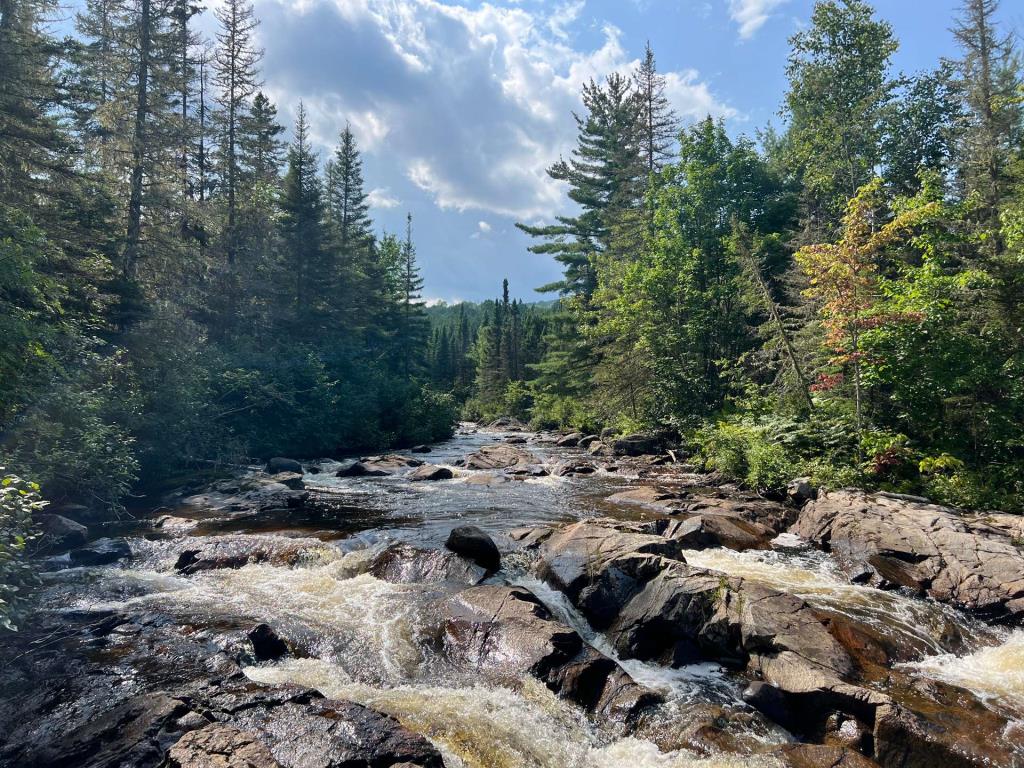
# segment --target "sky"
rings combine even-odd
[[[571,210],[563,187],[546,176],[545,169],[573,146],[580,87],[586,80],[632,69],[648,40],[668,81],[670,100],[686,124],[710,114],[724,119],[731,134],[753,134],[770,121],[779,126],[789,36],[809,21],[813,0],[304,0],[255,0],[266,92],[277,103],[281,120],[290,124],[300,99],[308,109],[316,146],[326,159],[346,121],[352,125],[364,158],[364,174],[377,228],[400,233],[407,212],[413,215],[414,240],[425,283],[424,297],[432,301],[482,300],[500,294],[502,278],[509,278],[512,294],[529,301],[544,298],[532,290],[559,276],[552,257],[528,253],[529,238],[514,227],[515,222],[542,223]],[[893,70],[909,73],[934,67],[940,58],[957,54],[949,29],[959,0],[876,0],[878,15],[891,23],[901,44]],[[1005,0],[1003,15],[1017,30],[1024,29],[1024,2]]]

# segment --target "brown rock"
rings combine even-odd
[[[539,463],[538,458],[531,453],[517,446],[506,443],[484,446],[467,458],[466,467],[470,469],[482,470],[505,469],[517,466],[525,466]]]
[[[269,749],[252,734],[222,723],[215,723],[185,734],[170,750],[168,757],[168,768],[281,768]]]

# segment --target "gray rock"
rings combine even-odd
[[[786,493],[788,500],[798,507],[802,507],[806,503],[815,499],[818,493],[817,489],[812,483],[810,478],[803,477],[794,479],[787,486]]]
[[[830,549],[850,578],[880,586],[900,586],[987,617],[1016,624],[1024,623],[1024,552],[997,528],[977,524],[954,509],[885,494],[871,494],[853,490],[824,493],[803,508],[792,531],[802,537]]]
[[[281,472],[270,476],[272,481],[279,483],[292,490],[301,490],[305,488],[302,474],[297,472]]]
[[[585,435],[579,432],[574,432],[563,436],[556,440],[556,446],[561,447],[576,447]]]
[[[132,557],[132,549],[124,539],[103,538],[92,542],[86,546],[70,551],[69,556],[72,565],[79,566],[95,566],[108,564]]]
[[[501,559],[499,551],[493,540],[486,533],[476,526],[458,526],[451,531],[444,545],[450,550],[468,559],[489,571],[495,571],[499,569]]]
[[[265,471],[269,474],[273,475],[285,472],[302,474],[303,470],[302,465],[297,461],[293,459],[282,457],[273,457],[266,463]]]
[[[361,461],[356,461],[347,465],[336,471],[335,476],[343,478],[353,477],[376,476],[385,476],[391,474],[388,470],[365,463]]]
[[[35,520],[42,534],[42,543],[46,551],[55,552],[82,546],[88,541],[88,527],[60,515],[43,513],[35,516]]]
[[[424,481],[436,481],[452,479],[455,475],[449,467],[425,464],[415,470],[410,474],[408,479],[415,482]]]
[[[407,544],[394,544],[375,556],[369,567],[369,573],[380,579],[393,583],[452,583],[472,586],[478,584],[486,578],[488,570],[467,558],[449,551],[433,549],[423,549]]]
[[[466,458],[466,467],[470,469],[481,470],[506,469],[518,466],[527,466],[540,463],[538,458],[530,452],[515,445],[506,443],[484,446]]]

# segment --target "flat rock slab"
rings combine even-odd
[[[310,538],[291,538],[283,536],[238,534],[212,537],[195,537],[187,540],[187,547],[181,550],[174,565],[175,570],[187,575],[203,571],[223,569],[237,569],[249,564],[265,563],[278,566],[290,566],[305,559],[313,559],[331,550],[319,540]]]
[[[539,464],[539,459],[532,453],[515,445],[506,443],[484,446],[466,458],[466,467],[470,469],[483,470],[506,469],[519,465],[524,466]]]
[[[1024,624],[1024,551],[1006,531],[1013,531],[1002,518],[997,526],[974,518],[965,518],[954,509],[907,498],[853,491],[839,491],[821,495],[802,509],[792,532],[830,550],[852,580],[883,586],[902,586],[992,619],[1015,624]]]
[[[465,585],[476,585],[487,576],[487,569],[453,552],[434,549],[423,549],[407,544],[395,544],[386,549],[374,558],[368,572],[376,577],[392,583],[443,583],[447,582]]]

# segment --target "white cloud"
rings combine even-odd
[[[391,209],[396,207],[400,204],[399,200],[391,195],[389,188],[374,188],[367,195],[367,201],[371,208],[384,209]]]
[[[492,230],[492,226],[488,222],[484,221],[478,221],[478,227],[479,231],[483,233],[488,233]]]
[[[731,19],[739,25],[740,38],[746,40],[751,38],[765,23],[775,9],[789,0],[729,0],[729,11]]]
[[[329,149],[346,120],[351,122],[363,151],[402,173],[444,209],[479,211],[528,219],[547,218],[567,206],[562,186],[545,175],[547,166],[573,149],[576,128],[570,113],[580,110],[579,92],[584,82],[632,69],[636,63],[623,48],[621,31],[606,23],[599,46],[581,51],[572,45],[570,31],[584,9],[584,0],[568,0],[551,9],[530,5],[465,7],[450,0],[257,0],[257,15],[262,16],[268,87],[279,104],[292,108],[301,97],[309,110],[314,141]],[[733,117],[736,111],[721,102],[695,69],[667,73],[670,99],[681,116],[693,119],[711,115]]]

